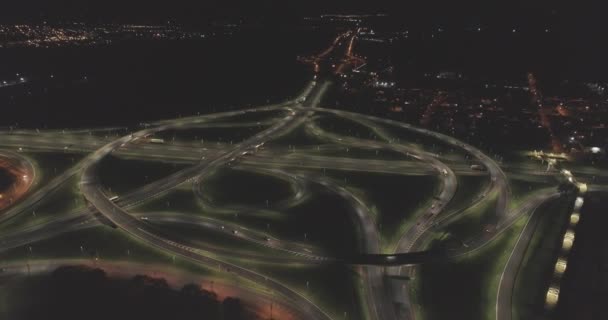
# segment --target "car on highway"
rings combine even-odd
[[[471,170],[480,171],[486,171],[486,168],[483,166],[478,164],[474,164],[470,166]]]

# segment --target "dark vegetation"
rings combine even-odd
[[[13,181],[13,178],[7,171],[0,168],[0,192],[3,192],[8,189],[11,185]]]
[[[58,269],[49,276],[30,278],[22,297],[14,297],[24,300],[9,318],[26,320],[43,319],[47,320],[58,319],[64,320],[79,319],[145,319],[149,320],[162,319],[198,319],[213,320],[218,319],[235,320],[255,318],[238,299],[228,297],[220,302],[214,293],[203,290],[196,284],[187,284],[179,291],[171,289],[165,279],[152,278],[144,275],[138,275],[129,280],[109,279],[103,270],[77,266],[66,266]]]

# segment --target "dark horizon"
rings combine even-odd
[[[115,0],[93,0],[85,1],[63,0],[52,1],[36,0],[26,0],[5,5],[0,15],[0,23],[12,23],[31,20],[59,20],[66,19],[81,20],[85,22],[162,22],[170,20],[188,24],[195,24],[208,19],[227,18],[259,19],[272,22],[288,23],[291,19],[310,15],[329,14],[389,14],[398,19],[405,19],[414,24],[437,23],[453,24],[474,22],[485,23],[505,23],[560,22],[574,26],[579,24],[605,27],[601,20],[593,21],[602,17],[602,9],[596,5],[579,5],[573,7],[550,1],[536,1],[532,3],[525,1],[514,1],[495,3],[489,3],[482,1],[470,1],[466,3],[440,0],[421,2],[399,3],[384,0],[371,2],[363,1],[327,1],[314,0],[303,3],[287,3],[275,0],[251,1],[240,0],[222,1],[216,0],[210,1],[178,0],[169,2],[133,0],[127,2]]]

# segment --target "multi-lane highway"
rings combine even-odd
[[[159,121],[143,125],[133,132],[123,128],[57,131],[22,130],[7,132],[0,136],[0,145],[17,152],[0,153],[0,157],[18,156],[20,152],[54,151],[87,154],[84,158],[0,213],[0,223],[27,213],[76,175],[80,177],[79,189],[88,202],[86,207],[69,213],[57,211],[57,217],[35,224],[26,224],[0,234],[0,252],[26,245],[65,233],[107,224],[150,246],[208,268],[219,269],[275,292],[283,303],[305,319],[331,319],[336,317],[302,292],[231,258],[239,254],[225,248],[174,238],[162,228],[168,225],[186,225],[206,233],[216,233],[283,253],[272,258],[256,253],[245,254],[248,260],[262,260],[267,263],[322,264],[354,265],[363,282],[364,318],[385,320],[414,318],[408,285],[395,285],[395,278],[415,277],[415,264],[462,258],[480,250],[499,237],[523,216],[528,215],[528,220],[504,268],[497,294],[496,315],[498,319],[510,319],[511,294],[517,270],[540,217],[534,213],[537,207],[560,196],[556,188],[543,189],[531,195],[516,207],[509,209],[510,191],[506,174],[544,176],[555,174],[530,167],[509,167],[507,171],[496,161],[477,148],[450,136],[396,121],[325,107],[323,98],[333,82],[324,79],[345,72],[363,61],[352,53],[358,32],[351,31],[338,36],[328,50],[307,60],[315,66],[315,77],[297,97],[284,103],[243,110]],[[278,237],[242,224],[208,216],[197,216],[166,210],[139,212],[136,208],[140,205],[162,197],[182,186],[188,186],[204,212],[231,213],[263,209],[244,206],[219,206],[207,201],[205,184],[213,174],[228,167],[276,177],[289,183],[293,195],[267,210],[281,211],[306,202],[313,188],[320,188],[341,197],[349,206],[350,220],[345,226],[356,228],[358,255],[328,256],[322,248]],[[429,195],[428,205],[403,223],[398,241],[383,244],[374,211],[347,184],[318,173],[321,169],[411,175],[433,175],[438,182],[436,191]],[[99,165],[110,155],[134,159],[188,164],[188,167],[114,197],[100,181]],[[491,194],[496,201],[491,233],[480,227],[461,247],[441,251],[432,251],[424,245],[441,230],[458,219],[465,210],[489,200]],[[191,128],[257,129],[257,133],[235,144],[179,140],[152,144],[150,137],[164,132]],[[389,132],[396,128],[435,139],[469,156],[484,167],[485,171],[472,170],[467,162],[449,160],[418,145],[401,141]],[[315,115],[330,115],[352,121],[374,132],[378,139],[371,140],[325,131],[317,122]],[[485,185],[466,207],[446,211],[459,187],[458,177],[462,175],[477,175],[488,179]],[[320,143],[296,148],[270,143],[300,130]],[[270,114],[258,121],[238,120],[263,113]],[[391,151],[391,158],[368,156],[379,151]],[[348,149],[370,152],[365,156],[359,156]],[[600,190],[605,186],[590,186],[589,190]]]
[[[80,186],[83,194],[90,203],[109,220],[118,227],[132,236],[163,250],[212,268],[217,266],[252,281],[271,288],[286,298],[295,302],[301,310],[314,319],[329,319],[328,315],[315,304],[300,294],[292,290],[269,277],[258,273],[252,270],[205,255],[204,252],[159,236],[149,225],[134,217],[113,202],[106,196],[97,176],[97,167],[95,162],[89,164],[84,168],[81,178]],[[181,172],[168,182],[159,185],[163,191],[169,186],[176,186],[188,180],[193,180],[195,188],[206,175],[244,155],[245,152],[262,145],[272,137],[281,135],[282,131],[287,131],[301,124],[313,113],[308,110],[300,109],[295,111],[291,111],[282,121],[237,145],[232,149],[214,158],[203,161],[198,165]],[[101,148],[93,154],[91,158],[98,162],[115,149],[138,138],[146,136],[159,128],[153,129],[148,129],[123,137]],[[327,88],[330,83],[324,83],[314,92],[318,95],[308,99],[313,104],[318,103],[320,97]]]
[[[238,233],[239,238],[271,248],[291,253],[305,260],[310,260],[368,264],[364,271],[369,306],[374,318],[383,319],[397,318],[396,312],[392,306],[391,292],[387,288],[384,270],[374,264],[396,265],[435,260],[436,255],[422,255],[411,252],[416,240],[434,224],[436,217],[444,217],[443,209],[455,192],[457,182],[454,171],[443,163],[437,156],[406,144],[397,143],[377,126],[386,120],[329,109],[292,105],[281,107],[286,109],[284,121],[273,121],[273,126],[248,140],[234,146],[223,145],[204,152],[206,160],[200,161],[190,168],[181,171],[122,196],[114,202],[108,199],[96,175],[96,164],[110,153],[132,152],[145,155],[141,144],[131,143],[152,133],[175,127],[187,127],[189,123],[202,123],[194,117],[186,122],[166,122],[161,126],[144,130],[121,137],[103,146],[76,166],[57,178],[46,191],[55,189],[65,178],[84,168],[82,177],[81,186],[92,207],[40,226],[31,226],[16,233],[2,236],[0,242],[3,249],[14,247],[65,232],[91,226],[98,222],[90,217],[97,210],[117,226],[152,245],[206,265],[219,265],[247,278],[270,283],[277,292],[283,292],[285,297],[302,302],[303,297],[255,272],[205,256],[200,250],[166,239],[155,233],[155,229],[142,220],[142,214],[130,213],[124,210],[167,192],[184,182],[193,179],[195,190],[201,190],[200,181],[227,163],[236,162],[239,169],[283,175],[284,179],[307,180],[323,186],[329,190],[344,197],[352,206],[356,224],[361,230],[361,243],[362,253],[369,254],[368,260],[348,261],[309,253],[299,244],[292,244],[246,229]],[[426,213],[421,214],[416,227],[409,229],[397,246],[394,254],[380,255],[378,232],[365,204],[341,186],[328,179],[290,174],[284,167],[297,167],[297,162],[307,162],[309,167],[321,167],[326,168],[350,166],[349,170],[366,170],[363,164],[368,163],[368,171],[374,172],[374,167],[385,167],[381,171],[405,174],[422,171],[426,174],[436,174],[441,180],[440,191]],[[403,154],[403,161],[353,159],[315,155],[307,157],[303,153],[279,165],[280,161],[270,161],[270,152],[265,148],[266,156],[243,157],[243,153],[277,136],[281,136],[305,124],[311,133],[334,144],[371,149],[388,150]],[[313,112],[331,113],[349,118],[374,129],[385,141],[366,140],[340,136],[323,131],[312,122],[308,121]],[[508,188],[502,184],[504,173],[492,160],[479,151],[454,139],[405,125],[403,127],[438,138],[475,156],[488,167],[489,180],[487,192],[497,191],[498,197],[508,197]],[[504,201],[497,204],[497,226],[505,229],[518,217],[555,195],[552,188],[529,204],[522,206],[519,213],[505,213]],[[217,230],[222,222],[160,213],[143,215],[149,221],[159,223],[183,223]],[[493,238],[483,237],[474,244],[468,243],[468,249],[447,254],[455,257],[473,251],[489,242]],[[304,309],[311,315],[322,318],[327,316],[316,306],[309,301]],[[190,149],[194,153],[194,147],[179,146],[171,151]],[[306,192],[301,186],[295,188],[300,196]],[[99,144],[99,139],[90,139],[90,144]],[[268,169],[263,168],[263,161],[268,161]],[[150,148],[160,150],[163,146],[154,146]],[[230,230],[241,227],[229,225]],[[47,143],[53,147],[48,139],[40,143]],[[468,170],[461,166],[462,173]]]
[[[277,121],[274,126],[229,150],[224,146],[205,153],[206,160],[190,168],[143,187],[129,195],[121,197],[116,204],[108,199],[99,185],[95,170],[96,163],[112,152],[126,152],[131,149],[141,149],[141,145],[129,143],[150,134],[175,127],[187,127],[186,122],[167,122],[159,127],[124,136],[102,147],[71,170],[80,170],[84,163],[85,168],[82,180],[83,193],[94,207],[70,218],[71,223],[61,220],[43,227],[27,230],[33,237],[20,241],[16,238],[2,241],[4,246],[14,246],[35,239],[66,231],[65,226],[69,226],[68,231],[95,223],[84,218],[98,209],[113,223],[137,237],[171,252],[208,264],[218,262],[205,257],[199,257],[196,250],[166,239],[160,239],[148,225],[123,210],[167,191],[190,179],[195,179],[195,191],[200,189],[200,180],[224,164],[242,158],[243,153],[275,136],[279,136],[300,126],[315,112],[330,112],[376,128],[377,119],[336,110],[306,107],[290,106],[283,121]],[[292,161],[310,161],[320,167],[342,166],[351,162],[352,170],[366,170],[355,163],[357,162],[374,167],[385,167],[385,171],[401,173],[424,171],[427,175],[434,171],[441,179],[441,190],[428,210],[416,224],[417,228],[409,229],[393,255],[380,255],[377,230],[364,205],[341,187],[329,184],[328,180],[316,182],[347,198],[352,205],[358,221],[357,225],[362,229],[362,243],[363,253],[374,254],[373,263],[359,260],[361,264],[407,264],[418,259],[417,253],[411,254],[413,243],[428,227],[454,194],[456,187],[455,173],[434,155],[408,145],[399,144],[386,134],[380,134],[387,142],[382,142],[343,137],[322,131],[310,121],[307,126],[312,133],[336,143],[356,147],[376,149],[386,149],[403,154],[408,161],[394,161],[392,166],[386,167],[382,160],[351,160],[321,156],[303,157]],[[370,266],[365,269],[367,289],[371,297],[368,301],[370,310],[374,310],[374,318],[385,319],[395,318],[394,311],[388,302],[383,268]],[[259,235],[245,233],[240,233],[241,238],[277,249],[294,253],[304,258],[323,261],[329,258],[306,253],[297,245],[287,248],[279,241],[262,240]],[[496,183],[505,174],[480,152],[466,146],[459,141],[447,139],[446,141],[479,157],[480,161],[485,161],[491,178],[490,188],[499,188]],[[239,166],[256,168],[260,166],[260,161],[239,160]],[[190,221],[186,223],[210,227],[209,221]],[[172,218],[155,217],[158,222],[169,222]],[[497,215],[507,216],[502,212],[503,205],[499,203]],[[244,275],[255,278],[255,274],[242,271]],[[435,133],[424,131],[418,132],[437,137]],[[73,172],[69,171],[63,175],[71,176]],[[273,169],[276,175],[282,170]],[[188,121],[201,123],[193,118]],[[236,266],[226,265],[232,269]]]

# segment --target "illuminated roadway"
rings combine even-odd
[[[395,144],[371,141],[357,141],[353,140],[344,141],[351,145],[358,145],[375,148],[388,148],[405,154],[422,162],[428,163],[435,167],[435,171],[442,172],[444,168],[448,174],[440,173],[439,175],[445,177],[441,180],[448,181],[448,183],[443,182],[442,192],[437,204],[434,208],[429,209],[430,216],[425,214],[427,217],[423,222],[427,224],[432,220],[433,216],[440,212],[443,205],[449,201],[445,198],[451,197],[455,189],[452,171],[440,162],[435,160],[432,156],[425,153],[419,153],[418,150]],[[180,171],[169,178],[151,185],[146,186],[139,191],[136,196],[132,196],[134,203],[141,202],[147,198],[155,196],[173,187],[190,178],[192,174],[198,173],[199,169],[186,169],[187,175]],[[100,188],[93,188],[89,186],[97,181],[92,171],[95,165],[89,165],[87,170],[83,176],[83,187],[86,194],[94,193],[87,198],[94,204],[98,203],[101,208],[105,210],[106,216],[113,217],[114,211],[122,212],[120,208],[111,203],[105,196]],[[134,218],[130,219],[128,218],[124,221],[119,218],[109,219],[120,226],[117,222],[122,223],[124,227],[130,228],[135,236],[144,238],[156,245],[168,246],[168,244],[157,238],[140,226],[146,224]],[[368,256],[371,262],[373,258],[377,264],[396,265],[411,262],[412,257],[416,257],[416,255],[408,254],[409,252],[407,248],[402,251],[397,250],[397,254],[393,255],[388,255]],[[154,132],[153,130],[145,130],[140,133],[135,134],[124,137],[113,143],[104,147],[97,153],[92,156],[95,161],[99,161],[104,156],[115,150],[124,144],[132,140]],[[379,296],[385,294],[385,289],[382,288],[382,282],[384,278],[380,272],[380,268],[372,267],[368,267],[372,272],[367,272],[368,286],[368,290],[372,293]],[[223,157],[221,156],[215,160],[217,165],[221,165],[221,161],[229,162],[231,158],[239,155],[239,152],[246,150],[251,146],[258,143],[262,143],[266,140],[254,137],[249,143],[245,143],[236,146],[234,151],[226,153]],[[377,231],[366,228],[364,232],[364,242],[367,253],[378,253],[376,245],[377,241]],[[385,303],[386,299],[381,297],[368,300],[379,315],[378,317],[384,319],[392,317],[385,314],[386,312],[390,312],[391,308],[383,307],[378,308],[376,304]],[[375,226],[372,222],[366,221],[368,214],[359,209],[360,226]],[[169,242],[170,249],[188,251],[179,254],[192,257],[193,253],[188,249],[175,249],[180,247],[176,244]],[[300,120],[296,119],[297,123],[284,122],[280,124],[280,127],[288,127],[287,131],[300,124]],[[324,109],[318,109],[315,111],[332,112],[339,114],[344,113],[340,111]],[[198,166],[203,166],[210,171],[209,167],[210,160],[208,160]],[[154,130],[165,130],[170,126],[167,123],[165,126]],[[338,193],[342,192],[334,186],[333,189]],[[360,116],[364,119],[370,120],[368,116]],[[275,133],[276,129],[273,131],[271,128],[270,134]],[[348,114],[351,118],[356,116],[352,114]],[[305,112],[305,110],[298,110],[300,113]],[[303,113],[308,117],[310,113]],[[414,235],[420,234],[417,230]],[[359,263],[366,264],[364,260]],[[493,178],[493,183],[497,180]]]
[[[511,226],[523,215],[531,215],[503,271],[497,295],[496,312],[498,319],[510,319],[511,293],[517,268],[525,252],[525,245],[532,237],[539,215],[533,214],[538,206],[559,196],[554,187],[533,194],[514,210],[507,211],[510,193],[505,173],[493,159],[474,147],[449,136],[395,121],[339,110],[321,108],[321,100],[329,86],[329,81],[314,80],[293,101],[270,106],[162,121],[145,125],[142,131],[111,137],[112,127],[103,138],[104,130],[89,131],[51,132],[12,131],[0,137],[0,145],[35,150],[63,150],[67,152],[92,153],[0,215],[0,223],[27,212],[71,178],[80,172],[80,190],[91,205],[62,217],[0,235],[0,252],[67,232],[91,227],[103,223],[112,225],[141,240],[172,255],[179,256],[210,268],[218,268],[252,281],[277,293],[308,319],[332,319],[320,307],[299,293],[265,275],[210,255],[213,248],[200,248],[171,239],[160,232],[158,225],[179,224],[195,226],[291,254],[293,258],[276,257],[273,261],[292,261],[304,263],[340,263],[361,265],[367,308],[372,319],[412,319],[414,315],[409,305],[407,286],[392,286],[392,276],[414,276],[415,270],[408,265],[434,262],[440,259],[456,259],[485,247]],[[203,182],[214,173],[228,165],[236,169],[271,175],[290,182],[295,194],[279,206],[288,207],[301,202],[308,196],[307,184],[316,184],[348,201],[359,242],[359,255],[347,257],[328,257],[320,250],[300,243],[285,241],[255,230],[209,218],[189,216],[172,212],[130,213],[129,209],[165,194],[186,182],[192,182],[192,190],[206,207],[212,210],[236,210],[240,208],[216,208],[205,202]],[[440,179],[439,191],[427,207],[417,215],[411,225],[390,248],[391,254],[382,254],[380,247],[380,237],[373,215],[363,201],[335,180],[319,175],[291,172],[291,168],[308,168],[390,173],[408,175],[435,175]],[[443,227],[458,217],[464,210],[444,211],[457,190],[456,174],[487,175],[490,181],[469,207],[486,200],[485,195],[496,195],[494,231],[478,230],[463,246],[445,251],[421,251],[426,240]],[[143,186],[116,199],[111,199],[100,182],[97,171],[99,163],[110,154],[137,159],[158,159],[189,163],[190,167]],[[365,159],[345,156],[327,156],[307,146],[287,154],[278,146],[268,147],[267,143],[299,128],[305,130],[328,144],[370,150],[389,150],[403,156],[398,160]],[[159,144],[145,143],[148,137],[164,131],[192,128],[234,128],[258,126],[261,132],[235,145],[209,143],[205,144],[179,142]],[[400,143],[379,125],[404,129],[437,139],[472,156],[486,168],[487,172],[473,171],[464,163],[445,164],[443,158],[413,145]],[[381,140],[368,140],[339,135],[322,130],[314,121],[313,114],[329,114],[357,122],[372,130]],[[311,60],[317,66],[347,42],[346,57],[331,73],[342,73],[346,68],[361,62],[351,53],[357,32],[347,32],[337,38],[329,49]],[[278,116],[272,120],[235,122],[230,118],[263,111],[278,111]],[[519,174],[552,175],[529,169]],[[590,191],[605,190],[606,186],[590,186]]]
[[[220,156],[214,160],[211,158],[196,166],[196,169],[187,169],[172,175],[168,178],[145,186],[132,194],[119,198],[115,204],[108,200],[99,185],[95,173],[95,163],[130,140],[148,134],[154,130],[147,130],[124,137],[102,148],[97,152],[83,161],[88,164],[83,175],[83,191],[92,203],[118,226],[126,230],[131,230],[134,236],[144,239],[152,244],[202,263],[213,264],[219,261],[202,256],[196,249],[181,245],[167,239],[160,238],[154,234],[154,229],[136,217],[131,217],[123,209],[144,201],[180,184],[181,182],[206,172],[203,168],[209,168],[210,163],[216,162],[218,166],[223,165],[221,161],[227,162],[255,144],[264,142],[271,135],[281,135],[284,127],[287,132],[302,123],[296,116],[309,117],[308,109],[320,112],[344,113],[337,110],[310,108],[295,107],[288,121],[280,122],[275,128],[260,134]],[[351,202],[359,220],[358,225],[364,227],[363,245],[367,253],[379,252],[373,243],[377,243],[377,231],[369,228],[375,226],[363,204],[343,188],[323,179],[308,177],[299,177],[320,183]],[[343,143],[356,146],[360,144],[372,148],[389,149],[400,152],[420,161],[436,167],[435,171],[442,172],[444,165],[439,162],[434,164],[432,155],[392,143],[348,140],[342,139]],[[379,284],[385,281],[382,274],[368,271],[366,276],[368,289],[376,298],[367,300],[381,319],[393,317],[386,314],[392,308],[378,305],[388,302],[381,296],[387,293]],[[528,212],[554,195],[555,191],[551,188],[546,194],[538,196],[535,201],[523,206],[520,213],[505,214],[503,210],[497,210],[497,216],[502,217],[497,221],[498,230],[506,230],[521,214]],[[397,251],[395,255],[386,255],[368,256],[369,259],[381,259],[370,264],[390,265],[396,265],[409,262],[395,259],[402,257],[408,259],[411,264],[416,254],[408,254],[412,251]],[[451,253],[451,257],[469,253],[482,247],[497,236],[497,234],[481,236],[478,241],[469,243],[468,248]],[[91,222],[84,215],[73,215],[73,229]],[[64,221],[46,225],[45,230],[52,233],[54,229],[66,232]],[[500,172],[493,171],[496,178],[492,178],[491,162],[488,166],[492,183],[488,184],[490,189],[500,188],[496,183],[500,178]],[[242,237],[255,242],[261,242],[258,235],[244,233]],[[244,275],[259,279],[259,275],[238,269]],[[33,240],[21,233],[24,239],[19,243],[26,243]],[[14,246],[3,237],[0,244]],[[297,245],[287,251],[297,252],[301,250]],[[341,139],[326,133],[323,137],[333,139]],[[447,195],[453,192],[453,188],[446,188],[444,183],[443,192],[448,189]],[[91,214],[96,211],[88,208],[82,214]],[[438,174],[449,181],[451,174]],[[465,145],[457,141],[452,143],[466,149]],[[314,255],[305,255],[304,258],[315,259]],[[203,224],[208,222],[189,221],[195,224]],[[234,266],[228,264],[223,266],[232,270]],[[327,159],[318,161],[322,167],[324,161],[331,162]],[[370,120],[369,116],[361,116],[361,119]],[[272,169],[273,173],[280,174],[280,170]],[[350,118],[357,117],[352,114],[344,114]],[[159,218],[157,220],[167,222],[167,218]],[[244,160],[239,165],[248,166]],[[369,270],[380,269],[376,267],[368,267]],[[356,263],[369,264],[365,260]],[[421,260],[432,259],[433,255]],[[35,236],[36,227],[31,230]],[[467,149],[468,152],[474,153],[473,149]],[[500,202],[497,208],[501,209]],[[316,309],[312,307],[307,311]]]
[[[163,250],[212,268],[216,266],[270,288],[284,297],[297,303],[299,309],[315,319],[331,319],[318,306],[296,292],[284,286],[275,280],[251,270],[204,255],[201,251],[161,237],[155,234],[155,230],[147,224],[136,218],[108,199],[99,183],[96,173],[96,164],[92,163],[84,168],[80,184],[82,193],[92,205],[114,224],[129,234]],[[264,143],[273,136],[278,134],[282,131],[298,125],[313,113],[307,110],[298,110],[291,113],[280,123],[266,130],[239,144],[232,150],[216,158],[205,161],[187,172],[194,172],[192,176],[184,175],[179,177],[182,181],[175,181],[171,184],[178,185],[187,180],[194,179],[194,185],[200,183],[200,176],[232,161],[251,148]],[[148,135],[154,131],[144,130],[137,133],[124,137],[101,148],[93,154],[92,159],[97,162],[122,145],[131,141],[136,138]],[[326,89],[328,84],[322,84],[321,93]],[[313,101],[319,99],[314,96]]]

